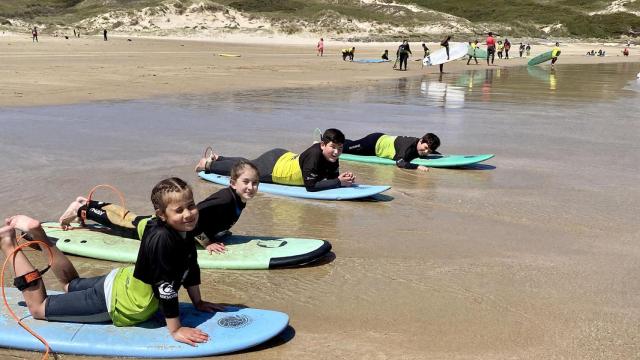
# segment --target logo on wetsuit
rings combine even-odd
[[[252,319],[245,315],[235,315],[231,316],[224,317],[218,320],[218,324],[222,327],[229,328],[240,328],[244,327],[248,325],[252,322]]]
[[[159,297],[162,299],[166,300],[171,299],[179,297],[177,293],[174,289],[172,284],[167,282],[163,283],[158,286]]]

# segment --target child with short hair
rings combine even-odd
[[[216,192],[197,204],[199,215],[197,226],[190,233],[208,252],[225,252],[224,238],[231,234],[229,230],[238,220],[248,201],[254,198],[258,191],[259,179],[259,172],[255,165],[248,161],[240,161],[231,168],[230,186]],[[109,228],[115,234],[120,236],[138,240],[142,237],[137,230],[139,222],[148,220],[152,215],[139,216],[124,208],[114,204],[92,200],[88,202],[85,197],[79,197],[71,203],[60,219],[61,226],[65,229],[84,212],[86,218]]]
[[[339,157],[342,152],[345,139],[344,135],[339,129],[327,129],[322,136],[321,142],[314,144],[299,155],[284,149],[278,148],[270,150],[251,161],[259,170],[260,182],[299,186],[305,186],[306,190],[312,192],[342,187],[351,187],[355,181],[355,175],[350,172],[339,173]],[[214,154],[209,158],[202,158],[196,166],[195,172],[203,171],[220,175],[228,176],[233,165],[246,158],[221,156]]]
[[[365,156],[376,156],[395,160],[398,167],[408,169],[417,169],[423,171],[428,171],[427,167],[420,165],[410,164],[414,158],[425,157],[430,154],[440,154],[436,151],[440,144],[440,140],[434,133],[427,133],[420,138],[401,136],[392,136],[381,133],[373,133],[357,140],[346,140],[344,146],[344,153]]]
[[[194,237],[188,233],[197,226],[198,210],[194,202],[191,188],[180,178],[170,178],[161,181],[153,188],[151,198],[157,217],[139,223],[138,228],[143,234],[136,264],[129,267],[114,269],[107,275],[84,279],[80,277],[70,261],[48,239],[42,227],[38,221],[24,215],[17,215],[6,219],[4,227],[0,228],[0,247],[5,256],[10,259],[17,275],[15,284],[22,293],[32,316],[36,319],[85,323],[111,321],[117,326],[131,326],[147,320],[159,310],[165,317],[168,330],[174,339],[193,346],[209,340],[209,335],[199,329],[182,326],[179,315],[178,292],[181,286],[185,287],[194,306],[201,311],[211,312],[222,310],[221,306],[202,300],[200,293],[200,270],[198,265]],[[52,269],[58,280],[62,282],[65,294],[47,295],[40,272],[36,270],[21,250],[17,250],[16,229],[26,232],[34,239],[42,240],[50,246],[54,257]]]

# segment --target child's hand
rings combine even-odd
[[[209,312],[224,311],[225,307],[222,305],[217,304],[205,301],[201,301],[196,304],[195,305],[196,309],[203,312]]]
[[[5,219],[5,225],[8,225],[16,229],[20,230],[24,232],[29,232],[40,228],[40,222],[32,218],[25,215],[16,215]]]
[[[207,342],[209,339],[209,335],[206,333],[196,328],[181,327],[176,331],[170,334],[176,341],[188,344],[192,346],[196,346],[198,342],[199,343]]]
[[[219,253],[223,253],[225,252],[225,248],[224,244],[220,242],[215,242],[217,243],[212,243],[208,245],[207,245],[205,249],[211,254],[214,252]]]
[[[342,187],[348,187],[352,186],[355,180],[355,176],[350,172],[346,172],[342,174],[338,177]]]
[[[424,172],[428,172],[429,170],[429,168],[425,166],[421,165],[420,164],[417,168],[417,170]]]

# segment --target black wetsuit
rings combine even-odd
[[[404,63],[404,69],[406,70],[407,69],[407,65],[409,54],[412,54],[409,44],[401,44],[398,49],[396,54],[399,59],[400,67],[401,71]]]
[[[318,191],[340,187],[342,183],[338,180],[339,172],[339,161],[333,162],[326,160],[322,153],[322,150],[319,143],[313,145],[299,155],[297,159],[301,172],[303,183],[307,191]],[[284,149],[272,149],[251,161],[259,170],[261,182],[270,183],[274,183],[272,175],[277,162],[281,157],[290,152]],[[238,161],[247,159],[239,157],[226,157],[221,156],[204,171],[221,175],[229,176],[232,168]]]
[[[408,169],[415,169],[419,166],[410,163],[412,160],[420,157],[417,151],[417,145],[420,139],[415,137],[397,136],[394,142],[395,155],[393,159],[398,167]],[[352,154],[366,156],[377,156],[380,154],[376,154],[376,145],[381,136],[386,135],[382,133],[373,133],[357,140],[346,140],[344,146],[343,152],[346,154]]]
[[[171,228],[157,217],[148,221],[145,228],[134,270],[133,276],[145,283],[151,285],[154,295],[159,301],[159,309],[166,318],[174,318],[179,316],[179,310],[178,291],[181,286],[190,287],[200,284],[200,269],[197,262],[196,244],[193,235],[187,234],[185,238],[178,232]]]
[[[233,189],[229,187],[220,190],[211,195],[197,205],[200,214],[196,228],[193,231],[189,232],[191,236],[197,236],[203,233],[212,241],[216,240],[216,235],[231,228],[237,221],[246,205],[239,198]],[[87,218],[109,228],[113,234],[123,237],[135,239],[139,239],[139,234],[137,228],[140,221],[151,218],[151,215],[143,216],[137,216],[129,212],[122,214],[122,208],[109,203],[94,201],[92,200],[89,204],[81,207],[79,212],[85,210]]]

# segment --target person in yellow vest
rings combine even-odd
[[[478,61],[476,55],[476,50],[478,47],[478,41],[477,39],[474,41],[469,43],[471,51],[470,54],[472,55],[468,55],[468,59],[467,64],[468,66],[472,58],[474,59],[476,64],[478,64]]]
[[[558,57],[561,53],[560,47],[559,46],[559,42],[557,42],[556,41],[555,46],[552,50],[552,56],[551,63],[551,67],[554,68],[554,66],[558,58]]]
[[[440,140],[434,133],[427,133],[421,138],[402,136],[392,136],[381,133],[373,133],[357,140],[345,140],[344,147],[344,153],[365,156],[375,156],[395,160],[398,167],[408,169],[417,169],[423,171],[428,171],[427,167],[420,165],[411,164],[411,160],[421,157],[425,157],[431,154],[440,154],[436,151],[440,144]]]
[[[346,48],[347,49],[342,49],[342,55],[343,61],[346,61],[348,58],[351,62],[354,59],[355,47],[350,48],[352,49]]]
[[[342,187],[349,187],[353,185],[355,180],[355,175],[350,172],[339,173],[339,157],[342,152],[345,139],[344,135],[339,129],[327,129],[323,134],[320,142],[316,143],[300,154],[296,154],[287,150],[279,148],[270,150],[251,161],[258,169],[260,176],[259,182],[298,186],[305,186],[306,190],[312,192]],[[232,168],[236,162],[247,159],[239,157],[230,157],[213,154],[203,165],[201,160],[196,167],[196,171],[203,171],[220,175],[229,176]]]

